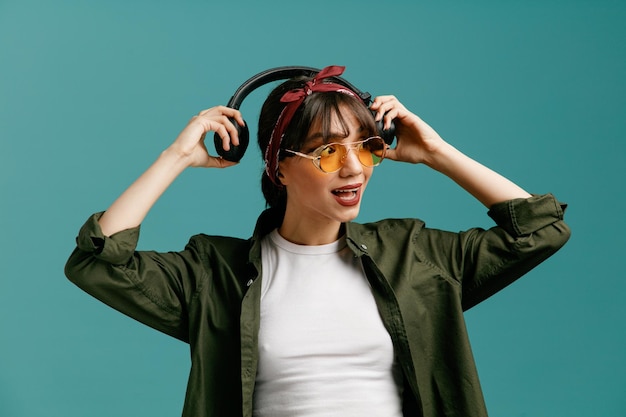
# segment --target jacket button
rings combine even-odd
[[[363,250],[367,250],[367,246],[364,244],[362,244],[360,245]]]

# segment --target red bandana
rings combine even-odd
[[[280,101],[287,103],[280,115],[273,130],[269,143],[265,151],[265,169],[268,176],[273,183],[278,185],[279,183],[277,179],[278,163],[280,148],[285,131],[295,113],[307,96],[317,92],[341,92],[358,98],[359,96],[348,88],[340,84],[320,82],[324,79],[342,74],[345,68],[344,66],[328,66],[320,71],[313,79],[309,81],[301,88],[292,90],[284,94]]]

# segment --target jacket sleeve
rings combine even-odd
[[[565,205],[558,202],[551,193],[526,199],[517,199],[497,204],[490,209],[488,214],[496,222],[497,226],[485,232],[471,231],[461,236],[464,248],[463,283],[463,309],[468,309],[499,291],[526,273],[556,252],[566,243],[570,236],[570,230],[563,220]]]
[[[204,274],[197,251],[189,244],[184,251],[164,253],[135,251],[139,235],[139,227],[125,230],[108,237],[103,235],[98,222],[102,212],[91,216],[81,229],[77,238],[77,246],[69,258],[65,266],[65,273],[69,280],[88,293],[117,310],[153,328],[183,341],[189,342],[187,309],[191,298],[203,281]]]
[[[494,205],[487,213],[498,225],[487,230],[476,228],[456,234],[437,232],[438,236],[429,236],[432,243],[435,239],[446,246],[440,246],[441,251],[431,251],[433,261],[449,272],[462,286],[462,306],[465,311],[504,288],[552,255],[566,243],[570,236],[570,228],[562,221],[566,205],[560,203],[550,194],[533,196],[527,199],[515,199]]]

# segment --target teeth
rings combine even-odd
[[[340,199],[348,201],[351,200],[356,197],[358,191],[358,187],[354,189],[350,189],[334,190],[333,193],[334,194],[340,198]]]

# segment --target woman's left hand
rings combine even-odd
[[[445,143],[438,133],[420,118],[406,109],[402,103],[393,95],[377,96],[369,108],[377,112],[375,117],[377,121],[383,119],[384,123],[384,128],[388,128],[393,119],[395,126],[395,131],[397,142],[396,147],[388,149],[386,153],[386,158],[403,162],[429,164],[430,156],[434,155],[441,146]]]

